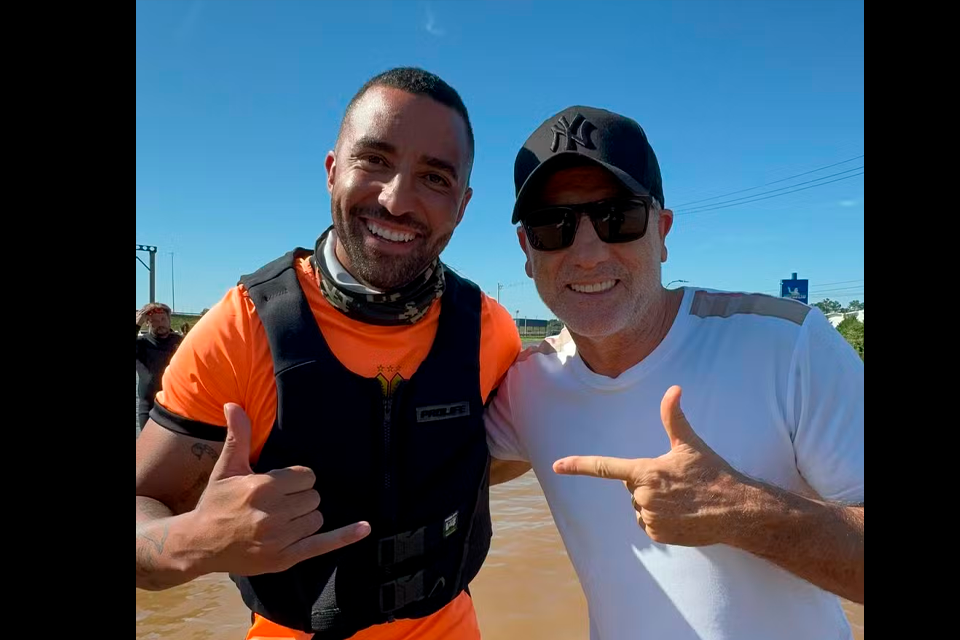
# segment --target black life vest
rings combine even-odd
[[[429,353],[408,381],[385,371],[372,380],[352,373],[330,352],[297,279],[297,260],[311,251],[297,249],[239,280],[248,290],[267,335],[272,353],[278,397],[277,419],[253,469],[256,473],[299,464],[313,469],[324,522],[321,533],[364,520],[371,524],[371,533],[361,541],[301,563],[284,572],[248,577],[231,575],[250,611],[289,628],[315,633],[315,640],[342,640],[369,626],[404,618],[420,618],[434,613],[456,598],[477,574],[489,549],[492,532],[489,508],[489,457],[482,417],[483,408],[479,376],[481,293],[477,286],[447,270],[438,329]]]

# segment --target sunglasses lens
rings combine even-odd
[[[551,207],[533,211],[524,217],[523,225],[528,239],[532,247],[540,251],[552,251],[568,248],[573,244],[581,211],[588,213],[598,236],[605,243],[623,243],[635,241],[643,237],[646,232],[648,221],[648,208],[646,200],[626,199],[618,199],[593,203],[576,207]]]
[[[641,238],[645,234],[648,220],[648,210],[645,201],[629,200],[603,204],[598,210],[594,211],[592,217],[596,231],[601,240],[610,243],[622,243],[634,241]]]
[[[529,241],[534,248],[541,251],[552,251],[568,247],[572,244],[575,232],[575,220],[573,210],[561,207],[553,207],[532,212],[526,217],[523,224]]]

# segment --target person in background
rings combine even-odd
[[[150,411],[153,407],[156,395],[162,385],[162,376],[174,353],[184,338],[171,330],[171,310],[166,304],[153,302],[145,305],[136,313],[137,335],[137,354],[136,371],[138,380],[137,393],[138,426],[141,432],[147,421]]]

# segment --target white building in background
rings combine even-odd
[[[826,316],[828,320],[835,328],[845,319],[849,317],[855,317],[859,322],[864,323],[864,310],[858,310],[860,311],[841,312],[831,313]]]

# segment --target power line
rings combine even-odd
[[[840,281],[828,283],[824,283],[819,285],[816,285],[815,288],[824,287],[834,285],[844,284],[859,283],[863,283],[865,279],[855,279],[857,280]]]
[[[823,296],[827,295],[838,296],[854,296],[863,293],[863,287],[848,287],[845,289],[828,289],[825,291],[814,291],[809,294],[813,296]]]
[[[843,287],[811,290],[808,292],[812,295],[816,294],[817,295],[824,293],[839,292],[849,290],[862,290],[865,286],[862,284]]]
[[[862,295],[864,292],[862,287],[851,287],[844,289],[827,290],[819,291],[811,291],[807,294],[812,297],[815,296],[826,296],[830,295],[845,296]],[[768,290],[761,293],[772,295],[779,295],[780,291]]]
[[[810,180],[756,194],[751,196],[747,196],[710,205],[703,205],[685,210],[685,214],[702,209],[709,209],[721,205],[731,204],[746,200],[750,200],[759,196],[762,196],[816,182],[856,171],[864,168],[863,165],[851,169],[842,171],[815,179]]]
[[[828,294],[857,295],[858,291],[862,295],[864,279],[857,279],[855,280],[839,281],[824,283],[810,287],[809,296]],[[761,293],[778,294],[780,290],[765,290]],[[836,285],[849,285],[838,287]]]
[[[678,212],[674,216],[689,215],[727,208],[733,206],[737,206],[774,198],[809,189],[856,177],[864,174],[864,171],[855,174],[834,179],[824,183],[810,185],[782,193],[760,197],[744,202],[737,202],[730,204],[725,204],[706,208],[688,212]]]
[[[821,293],[824,291],[836,291],[840,289],[863,289],[863,279],[860,280],[846,280],[843,282],[828,282],[810,287],[810,293]],[[847,286],[842,287],[837,287],[838,284],[846,284]],[[848,284],[848,282],[853,283],[859,283],[857,284]]]
[[[856,160],[864,158],[863,153],[859,156],[804,172],[791,176],[752,187],[731,192],[699,200],[688,202],[675,206],[678,209],[695,204],[750,191],[782,182],[844,164]]]

